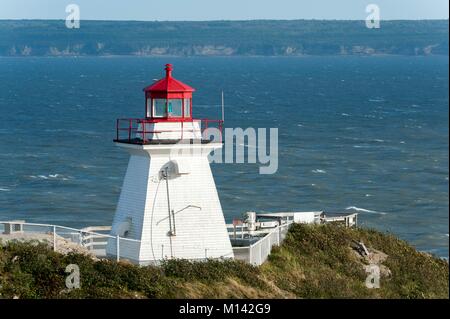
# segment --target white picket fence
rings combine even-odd
[[[254,265],[261,265],[266,261],[272,250],[273,246],[277,246],[281,245],[287,234],[289,228],[292,222],[288,222],[290,223],[283,224],[273,229],[263,237],[255,243],[249,246],[241,247],[233,247],[235,259],[241,260],[250,263]]]

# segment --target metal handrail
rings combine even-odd
[[[135,138],[137,134],[141,134],[143,136],[140,138],[144,143],[147,139],[145,138],[146,134],[176,133],[181,133],[180,139],[183,139],[183,134],[186,132],[196,132],[193,129],[187,130],[184,129],[184,123],[189,123],[199,121],[201,126],[200,128],[201,134],[208,129],[211,123],[217,124],[217,128],[220,132],[220,142],[222,142],[223,128],[224,121],[215,119],[185,119],[183,118],[171,120],[148,119],[130,118],[120,118],[116,120],[116,141],[124,141],[131,142]],[[181,123],[181,129],[171,130],[146,130],[146,124],[162,123],[160,122],[177,123]],[[125,131],[128,132],[126,139],[120,137],[122,137],[120,133]],[[139,125],[143,125],[141,129],[138,128]],[[122,123],[126,123],[125,127]]]
[[[270,235],[281,230],[282,229],[286,229],[284,228],[288,227],[293,224],[293,222],[289,222],[278,226],[271,231],[272,232],[267,233],[267,235],[261,238],[262,239],[258,241],[249,246],[251,248],[259,244],[266,239]]]
[[[270,254],[274,245],[279,245],[283,242],[286,237],[282,235],[282,231],[288,229],[294,222],[289,220],[288,222],[277,226],[270,231],[263,237],[256,242],[248,246],[240,247],[233,247],[233,252],[243,251],[244,253],[248,252],[248,255],[243,259],[252,264],[261,265],[267,258]],[[275,243],[274,243],[273,239],[273,235],[277,235]],[[266,245],[266,247],[263,246]]]
[[[76,233],[90,234],[91,235],[105,237],[116,239],[118,237],[116,236],[88,231],[82,229],[78,229],[64,226],[49,224],[30,223],[26,223],[13,221],[0,221],[0,224],[18,224],[31,226],[48,227],[54,227],[58,228],[72,231]],[[140,240],[128,238],[120,237],[121,240],[125,240],[137,242],[141,242]]]

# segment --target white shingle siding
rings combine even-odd
[[[145,137],[145,139],[157,140],[162,139],[162,140],[173,139],[175,140],[180,139],[201,139],[202,135],[200,127],[201,127],[201,120],[195,120],[191,122],[162,122],[139,124],[137,131],[142,133],[143,125],[145,128],[145,136],[141,133],[137,133],[135,137],[141,138]]]
[[[120,247],[121,254],[127,254],[129,259],[137,261],[143,264],[170,257],[190,259],[218,258],[223,257],[232,258],[233,254],[222,210],[207,156],[213,148],[221,147],[221,144],[208,144],[204,145],[177,145],[125,146],[130,149],[131,156],[113,224],[112,231],[114,235],[118,225],[129,217],[132,217],[131,230],[128,237],[141,240],[139,248],[133,247],[132,252],[124,252],[122,241]],[[168,236],[169,225],[166,183],[165,179],[159,179],[159,171],[171,160],[175,160],[183,170],[190,172],[169,180],[169,190],[170,204],[175,213],[176,236]],[[115,255],[115,245],[110,241],[107,251],[111,255]],[[189,150],[186,152],[171,152],[174,148]],[[201,209],[193,207],[177,212],[189,205],[201,206]]]

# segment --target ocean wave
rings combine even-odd
[[[325,174],[326,172],[326,170],[319,169],[315,169],[310,172],[315,173]]]
[[[12,191],[8,188],[4,187],[0,187],[0,191],[7,192]]]
[[[48,180],[59,180],[66,181],[72,178],[71,176],[67,176],[59,174],[49,174],[47,175],[30,175],[29,177],[33,179]]]
[[[94,165],[80,164],[80,167],[84,169],[96,168],[95,167]]]
[[[90,130],[74,129],[64,129],[58,128],[54,129],[48,128],[50,129],[44,129],[43,131],[47,133],[60,133],[69,134],[82,135],[86,135],[97,136],[99,132]]]
[[[388,213],[384,212],[381,212],[367,209],[354,206],[350,206],[345,209],[347,210],[352,210],[360,212],[370,213],[373,214],[385,215]]]
[[[47,153],[28,153],[24,154],[24,157],[39,158],[43,156],[45,156],[49,154]]]
[[[370,102],[375,102],[379,103],[381,102],[385,102],[385,99],[381,98],[375,98],[367,100]]]

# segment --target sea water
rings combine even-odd
[[[194,116],[200,118],[220,118],[221,90],[225,93],[225,109],[226,127],[279,128],[279,169],[274,175],[259,175],[259,164],[211,164],[225,216],[228,222],[248,211],[265,212],[322,210],[333,212],[359,212],[361,225],[395,233],[418,248],[444,257],[448,256],[449,161],[448,126],[448,56],[406,57],[380,56],[376,57],[234,58],[161,58],[128,57],[0,58],[0,220],[23,219],[27,221],[79,227],[111,224],[128,161],[128,154],[114,145],[115,119],[125,117],[142,117],[144,113],[144,99],[142,88],[163,76],[164,63],[173,63],[175,77],[196,88],[194,95]]]

